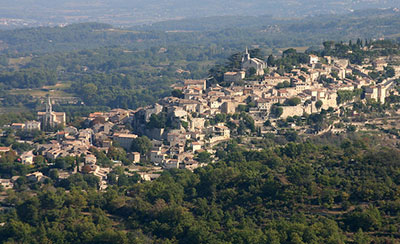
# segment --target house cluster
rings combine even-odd
[[[58,158],[72,157],[73,158],[84,158],[84,162],[78,165],[71,170],[59,170],[59,178],[63,179],[67,178],[78,171],[85,174],[92,174],[100,178],[100,189],[105,189],[107,186],[107,175],[111,172],[111,168],[102,167],[97,164],[97,159],[90,149],[95,149],[107,152],[112,145],[113,140],[123,146],[125,140],[136,137],[129,134],[124,134],[126,120],[129,116],[131,111],[116,109],[106,113],[92,113],[86,118],[84,128],[80,129],[71,126],[67,126],[56,132],[46,132],[47,143],[35,143],[31,141],[23,141],[26,143],[34,145],[35,149],[19,155],[19,160],[22,164],[29,165],[33,165],[36,157],[42,156],[49,164],[54,164]],[[44,123],[49,126],[53,127],[65,123],[65,113],[60,112],[56,113],[52,111],[50,98],[45,113],[40,113],[41,122],[29,121],[21,125],[26,126],[16,126],[15,123],[11,125],[11,129],[29,131],[45,129],[48,127],[41,127],[40,124]],[[4,146],[0,152],[7,153],[12,149]],[[26,125],[31,123],[39,125],[31,129]],[[3,187],[12,186],[12,184],[6,185],[7,180],[2,180]],[[141,161],[136,156],[131,160]],[[60,119],[59,115],[63,115]]]
[[[215,87],[209,88],[207,93],[210,103],[212,109],[219,109],[223,113],[233,113],[237,107],[245,101],[252,102],[256,105],[250,108],[249,112],[255,121],[256,125],[261,126],[268,119],[274,119],[275,115],[272,108],[274,105],[278,105],[282,110],[281,118],[286,118],[290,116],[301,116],[306,113],[310,114],[317,112],[321,109],[327,109],[329,108],[338,109],[339,105],[337,102],[338,91],[351,91],[362,87],[366,87],[365,92],[366,98],[374,99],[379,102],[384,103],[386,98],[394,84],[394,79],[400,76],[400,67],[394,66],[396,73],[395,77],[385,80],[378,84],[368,76],[371,71],[371,63],[376,70],[383,70],[388,64],[387,60],[380,58],[373,62],[368,62],[363,65],[353,65],[346,59],[341,59],[329,56],[323,57],[319,57],[315,55],[309,55],[309,63],[300,65],[292,69],[290,73],[286,73],[278,72],[278,68],[270,67],[265,75],[261,70],[265,66],[251,66],[256,69],[257,74],[262,74],[261,78],[257,80],[252,80],[244,79],[246,71],[250,67],[242,65],[243,70],[236,72],[226,72],[224,76],[225,82],[232,82],[231,87],[227,88]],[[242,60],[244,61],[251,59],[246,51]],[[245,85],[237,86],[234,83],[238,81],[243,81]],[[297,103],[295,103],[289,101],[296,97]]]
[[[221,113],[221,108],[230,109],[230,100],[227,96],[226,101],[220,101],[214,100],[215,92],[224,94],[223,90],[207,89],[206,84],[206,79],[203,80],[185,80],[183,86],[175,87],[175,89],[180,89],[183,94],[183,98],[171,97],[166,97],[153,106],[140,109],[133,114],[132,120],[133,130],[140,134],[147,136],[153,140],[149,161],[166,169],[177,168],[184,168],[192,170],[203,165],[196,161],[196,154],[204,151],[219,142],[230,140],[230,129],[223,124],[216,124],[210,125],[207,121],[217,113]],[[170,124],[160,128],[147,126],[151,123],[152,115],[162,115]],[[221,106],[224,102],[225,106]]]
[[[42,174],[44,173],[37,171],[36,172],[30,173],[26,175],[26,180],[31,183],[38,182],[44,182],[48,177]],[[0,181],[0,186],[5,190],[12,189],[17,182],[17,180],[21,177],[19,176],[14,176],[9,179],[5,179],[1,178]]]
[[[198,154],[206,151],[211,152],[214,145],[231,139],[231,131],[224,123],[210,122],[219,114],[233,114],[244,109],[240,107],[246,107],[249,114],[254,120],[256,126],[262,127],[266,120],[275,121],[277,117],[284,118],[291,116],[315,113],[322,109],[332,108],[336,110],[340,107],[337,103],[338,91],[351,91],[365,86],[365,96],[383,103],[394,85],[394,78],[399,77],[400,69],[395,68],[396,76],[378,84],[369,77],[371,63],[375,69],[384,69],[388,60],[381,59],[362,65],[351,65],[348,60],[331,57],[321,57],[310,55],[308,64],[302,64],[292,69],[290,73],[283,73],[272,67],[268,69],[266,63],[259,59],[251,58],[247,49],[242,59],[241,70],[224,74],[225,81],[231,82],[231,86],[208,85],[206,79],[196,80],[187,80],[173,88],[181,91],[180,96],[163,98],[156,104],[134,110],[115,109],[108,112],[92,112],[85,120],[83,129],[68,126],[61,130],[48,136],[48,143],[36,145],[36,149],[20,156],[24,164],[33,164],[35,157],[41,155],[50,162],[54,162],[60,157],[84,157],[85,161],[72,172],[60,171],[60,178],[65,178],[78,171],[87,174],[93,174],[99,177],[101,182],[100,189],[107,188],[107,175],[113,169],[100,166],[92,149],[108,152],[111,147],[117,145],[125,149],[129,160],[133,163],[148,162],[152,163],[154,169],[149,172],[138,172],[144,180],[151,180],[160,176],[157,172],[168,169],[181,168],[193,170],[206,164],[198,159]],[[23,124],[14,123],[10,126],[16,130],[39,130],[50,126],[65,125],[65,113],[53,112],[50,97],[46,106],[46,112],[38,112],[38,121],[29,121]],[[132,145],[140,136],[146,136],[151,139],[151,149],[147,154],[140,154]],[[252,73],[260,78],[256,80],[245,79],[251,68]],[[12,187],[12,182],[4,181],[3,187]],[[279,116],[274,112],[275,106],[281,108]]]

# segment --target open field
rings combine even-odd
[[[17,89],[11,90],[10,94],[17,95],[29,95],[35,97],[44,97],[48,95],[52,97],[68,97],[73,96],[65,91],[65,90],[69,88],[71,84],[67,83],[59,83],[53,86],[45,86],[41,88],[35,89]]]
[[[14,67],[14,68],[18,68],[19,66],[24,65],[28,63],[32,60],[32,57],[30,56],[26,56],[28,57],[11,58],[8,59],[8,65]]]

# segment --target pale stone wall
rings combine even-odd
[[[202,129],[204,128],[205,120],[204,118],[192,118],[191,123],[190,121],[190,126],[192,130],[198,129]]]
[[[303,106],[301,105],[297,105],[299,106],[282,106],[283,110],[283,112],[280,118],[286,118],[290,116],[302,116],[304,112]]]

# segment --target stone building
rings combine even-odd
[[[267,66],[265,62],[263,60],[256,58],[251,58],[247,48],[246,47],[246,51],[242,58],[242,62],[241,66],[242,70],[247,71],[251,68],[254,68],[256,71],[255,75],[261,76],[264,75],[264,70]]]
[[[65,125],[66,121],[66,114],[63,112],[53,112],[52,109],[52,105],[50,97],[49,96],[46,106],[46,112],[38,112],[38,119],[41,123],[43,127],[43,128],[50,127],[54,127],[58,125]]]

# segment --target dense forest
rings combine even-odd
[[[202,46],[215,45],[219,48],[230,48],[241,49],[247,45],[257,45],[263,48],[278,48],[294,46],[306,46],[317,45],[326,40],[345,40],[361,38],[367,38],[398,37],[399,32],[400,14],[393,9],[375,10],[364,10],[342,15],[326,15],[293,19],[288,18],[282,19],[265,16],[229,16],[198,18],[161,22],[150,25],[135,26],[130,28],[122,29],[105,24],[93,23],[74,24],[63,27],[51,27],[29,28],[0,31],[0,52],[16,55],[35,53],[68,51],[97,48],[107,46],[121,46],[129,48],[148,48],[169,45],[181,45]]]
[[[0,65],[0,92],[2,99],[1,103],[4,108],[27,108],[33,110],[43,109],[42,100],[39,95],[47,92],[79,98],[80,103],[75,106],[54,107],[67,112],[69,117],[77,113],[81,115],[98,109],[105,110],[116,108],[126,108],[133,109],[155,103],[159,99],[171,94],[173,84],[178,84],[185,79],[201,79],[210,78],[208,83],[218,83],[224,86],[231,85],[223,82],[223,74],[227,71],[240,69],[240,62],[243,51],[238,52],[235,48],[219,48],[215,45],[194,47],[185,45],[177,46],[172,45],[158,48],[140,49],[131,49],[119,47],[110,47],[68,52],[61,52],[27,56],[20,58],[8,58],[12,60],[16,60],[20,63]],[[266,60],[270,67],[277,67],[278,73],[290,72],[294,66],[308,62],[308,54],[313,53],[322,56],[329,55],[348,59],[353,63],[360,64],[365,59],[371,59],[384,55],[399,54],[399,43],[390,40],[378,41],[356,39],[347,43],[327,41],[318,49],[310,48],[304,53],[291,48],[287,49],[276,55],[268,55],[268,50],[259,48],[250,49],[251,56]],[[379,81],[392,76],[394,69],[379,73],[371,73],[371,77]],[[321,83],[329,84],[330,80],[321,80]]]
[[[59,179],[55,171],[43,169],[51,178],[42,184],[32,183],[21,177],[15,191],[7,198],[5,207],[0,219],[5,224],[0,227],[0,240],[4,243],[371,243],[395,243],[399,238],[399,188],[400,180],[399,149],[382,144],[385,140],[354,134],[346,136],[328,136],[284,144],[273,137],[249,143],[262,150],[251,150],[239,141],[233,141],[217,148],[217,162],[191,172],[186,170],[165,171],[156,181],[136,183],[139,178],[122,176],[123,172],[116,169],[111,173],[120,176],[118,180],[114,177],[109,177],[111,186],[104,192],[98,192],[96,179],[87,175],[74,175],[65,180]]]
[[[139,49],[128,49],[117,47],[102,48],[70,52],[52,53],[25,57],[26,62],[15,65],[5,65],[0,67],[0,90],[2,99],[1,104],[6,107],[17,107],[21,105],[33,109],[41,109],[40,97],[31,95],[36,91],[40,94],[54,90],[62,92],[61,96],[70,96],[77,97],[88,107],[104,106],[110,108],[135,108],[155,103],[158,99],[171,94],[171,85],[178,83],[184,79],[199,79],[207,77],[209,69],[219,60],[224,60],[231,49],[218,49],[214,46],[203,47],[173,46],[166,46],[161,48]],[[80,106],[74,110],[82,110]]]

